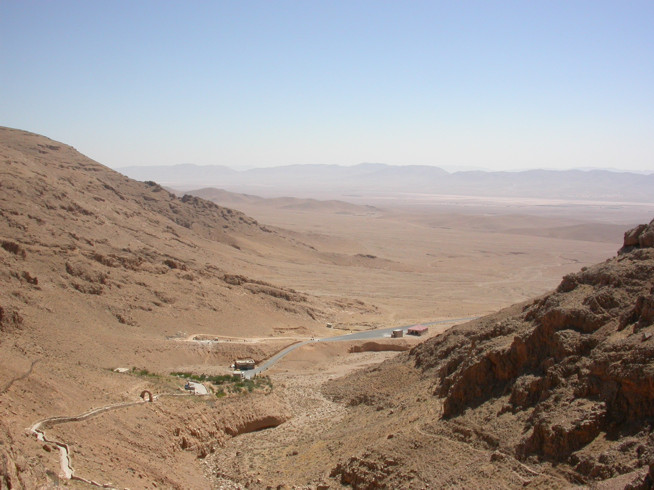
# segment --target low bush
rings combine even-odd
[[[213,376],[204,374],[197,374],[186,372],[172,372],[170,375],[198,382],[207,382],[212,384],[216,387],[220,387],[215,394],[218,398],[226,395],[226,391],[232,393],[250,393],[256,390],[272,390],[272,382],[268,376],[259,376],[252,379],[244,379],[237,375],[217,375]]]

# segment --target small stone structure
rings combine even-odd
[[[147,390],[144,390],[140,395],[141,398],[146,401],[149,402],[153,402],[153,397],[151,392]],[[146,396],[148,397],[147,400],[146,400]]]
[[[238,359],[234,361],[234,368],[237,370],[249,370],[254,369],[256,365],[256,361],[253,359],[250,358],[246,359]]]
[[[392,331],[391,336],[393,338],[399,338],[403,337],[404,333],[402,329],[396,329]]]

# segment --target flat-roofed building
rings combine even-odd
[[[250,358],[246,359],[238,359],[234,361],[234,368],[238,370],[247,370],[254,369],[256,364],[255,360]]]
[[[410,335],[420,336],[425,335],[428,331],[428,327],[422,325],[419,325],[411,327],[407,330],[407,334]]]

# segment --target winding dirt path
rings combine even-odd
[[[345,408],[325,398],[317,389],[312,397],[307,397],[305,382],[298,382],[299,378],[293,376],[301,389],[296,386],[288,391],[296,396],[293,404],[296,408],[296,414],[285,426],[285,430],[277,435],[274,441],[257,439],[257,443],[262,446],[287,445],[290,439],[302,437],[307,426],[315,427],[327,422],[333,423],[341,417]],[[143,395],[150,392],[145,391],[140,395],[144,398],[137,401],[116,403],[93,409],[75,416],[60,416],[50,417],[36,422],[28,430],[40,441],[57,446],[60,454],[61,473],[66,479],[80,481],[96,487],[113,489],[117,488],[109,484],[101,483],[76,475],[72,463],[69,447],[65,442],[48,438],[45,433],[46,429],[62,424],[83,421],[108,412],[142,404],[155,402],[165,396],[195,396],[195,394],[183,393],[164,393],[153,395],[149,401]],[[380,338],[397,328],[393,327],[379,330],[358,332],[353,334],[317,339],[312,338],[298,342],[297,338],[288,337],[275,339],[292,339],[297,342],[283,349],[269,360],[272,364],[289,351],[304,344],[314,342],[325,342],[354,339]],[[38,361],[34,361],[27,372],[11,380],[0,390],[0,394],[4,393],[16,382],[29,376]],[[470,318],[461,318],[424,323],[423,325],[434,325],[472,319]],[[192,341],[199,342],[194,338],[203,334],[194,334],[182,339],[175,339],[188,342]],[[238,469],[241,458],[237,458],[232,464]],[[249,340],[256,342],[264,340],[262,337]],[[236,444],[248,439],[240,437]],[[305,405],[311,405],[310,411]]]
[[[56,445],[60,454],[60,462],[61,472],[66,479],[81,481],[96,487],[114,489],[112,485],[101,483],[75,475],[68,445],[64,442],[48,438],[43,430],[60,424],[83,421],[107,412],[142,404],[155,402],[160,398],[164,396],[195,396],[194,394],[180,393],[181,394],[166,393],[153,395],[151,401],[144,398],[138,401],[116,403],[93,409],[76,416],[60,416],[50,417],[39,421],[30,427],[29,432],[35,435],[37,440]]]
[[[66,479],[82,481],[89,484],[102,488],[115,488],[110,485],[103,484],[75,475],[67,443],[48,438],[43,430],[56,425],[67,423],[83,421],[106,412],[141,404],[147,403],[145,399],[134,402],[124,402],[93,409],[76,416],[65,416],[51,417],[37,422],[29,429],[31,433],[35,434],[38,440],[53,444],[58,447],[60,454],[60,461],[61,471]]]
[[[6,393],[11,387],[15,382],[19,381],[28,377],[32,372],[35,365],[39,360],[33,360],[28,370],[24,374],[19,376],[12,379],[1,388],[0,389],[0,395]]]

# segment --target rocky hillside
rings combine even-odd
[[[366,419],[367,432],[375,436],[357,436],[361,441],[372,440],[364,449],[343,458],[332,471],[332,477],[361,488],[420,484],[436,487],[475,486],[492,474],[510,488],[525,485],[564,487],[579,484],[594,484],[601,488],[652,488],[654,473],[654,242],[654,221],[626,232],[624,246],[615,258],[564,277],[555,292],[461,326],[415,347],[410,354],[368,372],[327,386],[326,391],[333,397],[355,407],[350,421],[360,424]],[[448,466],[454,449],[468,465],[466,470]],[[397,373],[409,369],[411,373],[398,380]],[[395,418],[395,426],[389,426],[388,417]],[[395,468],[389,469],[388,458],[393,459]],[[373,386],[374,390],[361,390],[360,386]]]
[[[268,269],[327,261],[345,266],[397,267],[373,255],[324,254],[303,243],[302,235],[266,227],[243,214],[193,196],[176,197],[155,183],[133,181],[46,137],[0,127],[0,488],[31,488],[68,483],[55,443],[39,440],[25,428],[59,415],[75,422],[48,427],[48,434],[67,444],[77,472],[132,488],[206,488],[209,482],[230,481],[227,469],[205,465],[231,436],[284,424],[291,413],[278,391],[223,398],[181,397],[183,383],[170,372],[226,372],[233,357],[269,358],[289,339],[320,333],[335,311],[343,311],[352,323],[374,310],[356,298],[316,297],[264,279]],[[618,487],[647,488],[654,459],[654,247],[654,222],[629,231],[618,257],[565,277],[555,292],[453,329],[378,367],[326,383],[319,399],[330,415],[288,444],[262,446],[270,469],[242,478],[256,488],[292,484],[385,488],[486,487],[491,480],[500,488],[531,486],[546,488],[606,482]],[[145,390],[163,396],[154,403],[134,403]],[[197,335],[201,339],[222,337],[216,344],[183,340]],[[100,407],[115,407],[100,417],[85,416]]]
[[[28,307],[37,307],[53,321],[64,303],[73,311],[64,313],[68,321],[78,316],[86,321],[115,322],[155,330],[162,336],[191,329],[170,318],[170,304],[178,311],[185,311],[189,322],[204,324],[212,317],[215,324],[222,323],[221,333],[239,334],[235,318],[260,324],[272,314],[283,324],[313,323],[321,314],[306,295],[256,279],[263,271],[252,264],[260,254],[310,256],[316,251],[285,234],[283,230],[267,228],[241,213],[189,195],[179,198],[152,182],[136,182],[81,155],[71,147],[34,134],[0,127],[0,279],[5,293],[0,301],[2,329],[19,327]]]
[[[310,336],[313,328],[325,328],[326,309],[349,308],[351,301],[332,297],[325,302],[284,285],[263,280],[269,261],[312,260],[318,252],[283,230],[267,228],[244,214],[192,196],[177,197],[153,182],[136,182],[89,159],[69,146],[31,133],[0,127],[0,488],[34,488],[59,482],[57,447],[41,443],[26,433],[26,428],[46,417],[81,414],[94,407],[137,400],[142,389],[176,392],[180,387],[152,385],[159,377],[181,369],[227,369],[234,357],[268,358],[281,347],[275,344],[225,342],[222,349],[176,341],[194,334],[235,337],[282,336],[288,331]],[[159,421],[146,422],[139,405],[132,420],[139,431],[126,429],[123,442],[114,426],[97,426],[85,437],[107,441],[116,448],[139,447],[140,436],[159,429],[170,438],[159,460],[162,486],[184,488],[184,482],[201,481],[195,488],[207,486],[196,458],[172,457],[195,444],[187,433],[185,443],[174,443],[174,428]],[[276,416],[281,405],[270,402],[270,411],[243,401],[255,421]],[[153,445],[131,460],[132,467],[147,475]],[[146,368],[142,377],[113,372],[115,367]],[[119,413],[117,425],[128,423],[128,411]],[[361,302],[350,306],[353,313],[367,308]],[[186,474],[191,464],[198,479],[194,481]],[[120,474],[124,465],[118,462],[114,470]],[[220,413],[213,413],[221,425]],[[63,440],[75,440],[69,433]],[[76,455],[86,452],[78,446]]]

